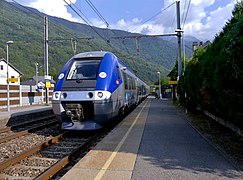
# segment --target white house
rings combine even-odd
[[[23,74],[23,73],[19,71],[19,70],[9,63],[8,71],[9,73],[9,79],[10,77],[13,81],[17,81],[15,82],[9,82],[10,85],[20,85],[20,78]],[[0,59],[0,85],[7,85],[7,62],[4,58]]]

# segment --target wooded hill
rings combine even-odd
[[[139,52],[137,51],[135,39],[113,39],[110,37],[116,37],[136,35],[125,31],[116,30],[102,29],[78,23],[70,22],[60,18],[49,16],[49,74],[55,78],[63,66],[73,55],[73,53],[70,39],[72,38],[77,40],[77,53],[88,51],[93,51],[97,50],[110,51],[114,53],[138,74],[144,80],[151,83],[157,80],[158,76],[156,72],[160,71],[163,76],[166,76],[174,66],[176,62],[177,50],[177,45],[173,42],[167,41],[161,38],[141,38],[139,41]],[[0,0],[0,5],[1,9],[0,14],[0,58],[6,58],[6,42],[10,40],[14,42],[9,49],[9,54],[10,62],[21,71],[25,75],[20,79],[23,81],[35,75],[35,63],[37,62],[43,67],[39,69],[40,75],[44,75],[44,18],[45,14],[41,13],[35,9],[22,6],[15,3],[10,3],[3,0]],[[192,53],[192,49],[191,46],[186,49],[187,57],[191,57]],[[88,37],[94,38],[89,40],[82,38],[90,38]]]

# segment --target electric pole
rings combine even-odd
[[[49,74],[48,69],[48,18],[46,15],[44,18],[44,58],[45,56],[44,61],[45,77],[45,96],[46,104],[49,104],[49,84],[48,80],[50,80],[48,74]]]
[[[182,67],[181,50],[182,46],[181,48],[181,41],[182,33],[183,31],[181,30],[180,19],[180,1],[176,1],[176,6],[177,22],[177,28],[176,33],[177,31],[178,47],[178,75],[177,79],[178,81],[181,75],[182,69]]]

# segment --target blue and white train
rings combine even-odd
[[[101,52],[96,51],[92,52],[87,52],[78,54],[74,56],[66,63],[58,77],[52,99],[52,105],[54,113],[58,119],[62,122],[62,128],[69,130],[89,130],[102,128],[107,123],[120,114],[123,114],[126,110],[135,106],[148,96],[149,90],[149,86],[139,78],[136,75],[131,69],[126,66],[123,62],[110,52]]]

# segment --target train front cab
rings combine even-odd
[[[109,55],[102,58],[75,58],[67,70],[65,75],[65,67],[64,70],[63,75],[59,75],[60,82],[57,82],[57,86],[53,95],[53,110],[55,114],[62,122],[62,128],[72,130],[97,129],[101,128],[112,118],[117,115],[122,104],[121,92],[121,79],[119,79],[118,70],[118,65],[113,56]],[[82,68],[88,70],[86,75],[84,72]],[[62,83],[61,84],[58,90],[58,83]],[[95,71],[95,73],[91,73],[91,71]],[[89,76],[87,74],[91,74],[93,75]]]

